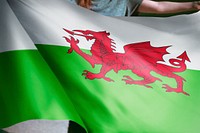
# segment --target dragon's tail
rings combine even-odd
[[[173,58],[169,60],[170,64],[174,66],[176,66],[172,68],[174,72],[180,72],[185,71],[187,67],[185,63],[186,61],[191,62],[186,52],[185,50],[183,53],[176,58]]]

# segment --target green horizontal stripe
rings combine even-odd
[[[116,81],[114,82],[108,82],[101,79],[97,79],[91,80],[85,79],[82,73],[84,70],[88,70],[92,72],[99,72],[102,65],[98,65],[94,68],[80,56],[74,52],[70,54],[67,54],[68,47],[46,45],[36,45],[39,51],[50,67],[64,88],[66,93],[69,94],[70,99],[74,105],[84,123],[89,131],[89,132],[100,133],[104,133],[108,132],[113,133],[117,132],[144,133],[197,133],[200,129],[199,125],[200,121],[200,108],[199,104],[200,98],[200,88],[199,81],[200,71],[194,70],[187,70],[184,72],[178,74],[185,78],[187,82],[184,82],[184,90],[190,94],[190,96],[188,96],[181,94],[165,92],[165,89],[162,88],[162,84],[168,84],[175,87],[176,83],[174,80],[155,73],[151,73],[155,76],[161,78],[164,82],[157,81],[150,85],[154,88],[150,89],[137,85],[127,85],[121,80],[124,75],[130,75],[134,78],[139,78],[130,71],[120,71],[117,73],[111,71],[106,75]]]
[[[69,99],[67,94],[54,75],[46,63],[40,55],[37,50],[19,50],[15,51],[0,53],[0,128],[4,128],[22,121],[33,119],[39,119],[62,120],[73,120],[83,125],[72,104]]]

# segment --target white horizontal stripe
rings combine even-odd
[[[30,49],[36,49],[36,48],[31,40],[19,22],[14,14],[6,1],[7,0],[1,0],[0,3],[0,19],[1,17],[0,24],[0,52],[3,52],[13,50]]]
[[[193,15],[171,17],[169,18],[152,18],[148,17],[144,18],[134,17],[123,20],[121,19],[108,17],[100,15],[86,9],[81,8],[77,6],[69,4],[66,0],[42,0],[44,1],[36,0],[35,1],[29,0],[8,0],[12,8],[16,14],[18,18],[32,39],[36,44],[55,44],[64,46],[68,45],[62,37],[68,34],[61,29],[64,28],[71,30],[78,29],[86,30],[87,29],[98,31],[105,30],[111,33],[111,38],[115,40],[118,52],[123,52],[123,46],[129,43],[141,42],[146,41],[151,41],[152,46],[160,46],[171,45],[173,46],[167,50],[171,53],[164,58],[168,61],[168,58],[175,57],[179,56],[182,52],[186,50],[192,62],[187,64],[190,69],[200,69],[198,58],[200,54],[200,49],[199,45],[200,39],[199,37],[200,33],[200,25],[199,21],[200,17],[200,12]],[[89,49],[91,47],[85,41],[80,47],[85,49]]]

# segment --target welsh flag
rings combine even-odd
[[[198,13],[187,16],[184,15],[167,18],[124,18],[106,17],[71,4],[64,0],[46,0],[41,1],[37,0],[9,0],[0,9],[7,10],[6,14],[1,14],[2,19],[1,32],[1,40],[0,67],[1,74],[0,103],[2,107],[0,115],[0,126],[3,128],[19,122],[32,119],[59,120],[71,120],[79,124],[89,133],[194,133],[198,133],[200,129],[199,125],[200,121],[200,109],[199,105],[200,97],[200,86],[198,85],[200,72],[199,57],[200,49],[199,45],[200,23],[200,14]]]

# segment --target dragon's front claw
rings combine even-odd
[[[84,75],[89,72],[88,70],[84,70],[82,74],[83,75]]]
[[[87,78],[88,73],[91,73],[87,70],[84,70],[82,74],[83,77],[84,75],[87,80]]]
[[[73,52],[73,49],[71,48],[66,52],[69,54]]]
[[[77,44],[79,43],[79,40],[74,38],[75,37],[70,36],[70,38],[64,36],[65,39],[70,45],[71,46],[67,53],[69,54],[73,52],[73,50],[78,48]]]
[[[104,78],[103,79],[109,82],[113,82],[115,81],[110,78],[106,77],[103,75],[99,73],[100,74],[96,74],[88,71],[89,70],[84,70],[82,74],[84,76],[85,76],[86,79],[91,79],[89,80],[98,79]]]
[[[94,76],[96,75],[94,74],[93,73],[88,71],[89,70],[84,70],[82,74],[84,77],[85,75],[85,79],[90,79],[91,80],[97,77]]]

